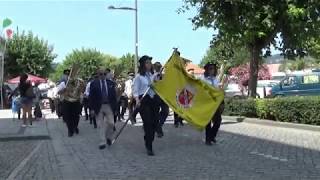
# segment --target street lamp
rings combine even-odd
[[[108,9],[113,10],[124,10],[135,11],[135,53],[134,68],[135,74],[137,74],[137,70],[138,54],[138,5],[137,0],[135,0],[135,8],[127,7],[119,7],[109,6]]]

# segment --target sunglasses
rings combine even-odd
[[[107,75],[107,73],[99,73],[100,76]]]

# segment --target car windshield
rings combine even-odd
[[[272,80],[276,80],[280,81],[286,77],[284,76],[274,76],[270,79]]]

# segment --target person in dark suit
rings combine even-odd
[[[117,104],[116,97],[116,86],[114,82],[106,78],[107,72],[103,69],[99,69],[97,72],[98,78],[93,80],[90,85],[89,100],[89,106],[94,111],[98,124],[100,140],[99,149],[106,149],[106,144],[111,145],[111,138],[113,134],[114,120],[114,115],[116,108]]]

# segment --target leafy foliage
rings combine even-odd
[[[79,76],[80,78],[87,79],[100,67],[105,65],[106,67],[106,62],[110,61],[111,58],[111,62],[112,61],[112,57],[110,56],[106,56],[102,53],[98,51],[95,49],[88,49],[82,48],[81,50],[77,49],[73,50],[71,53],[66,56],[62,64],[59,64],[54,75],[53,74],[52,78],[57,81],[62,74],[64,69],[70,69],[73,63],[77,63],[78,64],[82,67]],[[110,58],[110,59],[106,59],[106,58]]]
[[[134,56],[130,54],[125,55],[120,58],[105,54],[95,49],[86,48],[82,48],[81,50],[77,49],[73,50],[70,54],[67,55],[63,62],[57,66],[55,73],[51,74],[50,78],[55,81],[59,80],[60,76],[63,74],[63,70],[70,68],[73,63],[78,63],[82,66],[79,77],[83,79],[89,79],[93,73],[95,73],[98,68],[102,67],[111,69],[113,72],[115,77],[126,76],[126,73],[131,69],[132,65],[132,60]]]
[[[12,39],[8,40],[5,58],[5,78],[8,78],[20,75],[23,72],[41,76],[46,78],[52,70],[52,66],[51,65],[53,61],[57,55],[53,53],[53,46],[48,45],[48,42],[36,36],[30,31],[27,35],[24,31],[20,34],[14,34]]]
[[[223,40],[220,40],[212,43],[214,44],[207,50],[206,55],[205,55],[199,65],[203,67],[206,63],[211,62],[218,64],[221,68],[222,65],[224,68],[222,72],[227,73],[230,68],[238,66],[245,63],[249,62],[250,56],[248,49],[244,47],[237,44],[237,42],[233,43],[227,42]]]
[[[129,53],[125,54],[127,55],[124,55],[118,59],[113,63],[109,66],[114,70],[114,76],[117,77],[127,77],[127,74],[129,71],[134,72],[134,64],[135,56]]]
[[[288,70],[293,71],[297,71],[306,69],[311,68],[318,68],[320,67],[320,63],[319,60],[315,59],[311,57],[303,57],[305,58],[300,58],[294,61],[292,60],[288,60],[283,63],[280,67],[280,71],[286,71]]]
[[[237,115],[249,117],[255,117],[263,119],[267,119],[285,122],[290,122],[307,124],[320,125],[320,115],[317,111],[320,107],[320,97],[289,97],[285,98],[265,99],[255,99],[257,100],[249,99],[237,100],[233,99],[229,99],[225,101],[225,108],[224,115]]]
[[[249,64],[243,64],[245,65],[241,65],[237,67],[235,67],[230,69],[229,72],[231,78],[230,80],[237,83],[237,84],[242,85],[247,83],[245,82],[248,82],[250,77],[249,76],[250,72],[249,74],[250,69],[249,68]],[[271,74],[270,74],[267,66],[265,65],[261,65],[259,69],[258,76],[258,80],[270,80],[271,78]]]
[[[303,56],[312,51],[309,41],[318,41],[320,36],[320,1],[311,0],[272,0],[266,1],[248,0],[244,1],[234,0],[223,1],[219,0],[184,0],[184,6],[179,10],[183,11],[188,10],[192,7],[196,7],[198,14],[192,18],[192,22],[196,28],[203,27],[212,28],[218,31],[218,35],[214,36],[213,42],[222,39],[236,39],[250,50],[251,57],[250,62],[250,95],[255,98],[258,75],[259,62],[262,58],[262,50],[266,48],[266,55],[270,55],[271,44],[274,45],[277,49],[281,50],[286,57],[293,58],[297,56]]]

